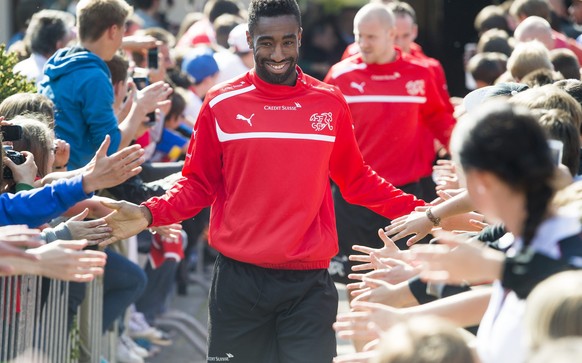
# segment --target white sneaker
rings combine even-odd
[[[144,363],[143,358],[133,351],[124,338],[127,337],[123,335],[119,337],[116,352],[116,361],[119,363]]]
[[[128,332],[132,333],[133,332],[138,332],[149,329],[150,327],[149,323],[148,323],[143,314],[143,313],[137,311],[133,311],[132,313],[131,311],[130,317],[128,321]]]
[[[136,311],[132,313],[128,322],[128,335],[133,338],[142,338],[146,339],[152,343],[157,345],[164,346],[168,346],[172,344],[172,340],[168,337],[166,333],[156,328],[149,325],[142,313]]]
[[[148,350],[135,343],[135,341],[127,335],[125,334],[121,334],[123,335],[118,338],[123,339],[125,345],[129,347],[132,351],[138,355],[143,358],[148,358],[149,354]]]

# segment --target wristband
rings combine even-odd
[[[428,208],[425,213],[426,213],[427,218],[432,222],[435,227],[437,227],[440,225],[441,219],[440,217],[435,217],[431,210],[431,208]]]

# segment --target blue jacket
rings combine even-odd
[[[15,194],[8,193],[0,194],[0,225],[26,224],[31,227],[37,227],[60,215],[77,203],[92,196],[92,194],[87,195],[83,190],[82,181],[82,176],[80,175],[70,179],[60,179],[53,183],[40,188],[19,192]]]
[[[74,169],[79,168],[87,164],[92,158],[107,134],[111,135],[111,143],[107,154],[117,151],[121,139],[121,135],[113,109],[114,95],[109,69],[104,61],[94,54],[82,48],[77,47],[60,49],[48,61],[44,69],[44,77],[39,87],[39,92],[52,100],[55,105],[55,132],[57,137],[66,141],[70,144],[70,159],[68,163],[68,169]]]

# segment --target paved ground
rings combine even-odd
[[[173,345],[162,349],[160,353],[154,357],[147,359],[147,363],[205,363],[205,353],[194,348],[192,344],[179,334],[175,332],[170,332],[173,336]],[[207,320],[207,291],[202,287],[195,285],[190,285],[187,296],[174,296],[172,303],[172,308],[184,312],[193,317],[205,325]],[[340,299],[339,311],[347,311],[348,307],[345,286],[337,285]],[[338,354],[345,354],[354,350],[348,341],[338,340]]]

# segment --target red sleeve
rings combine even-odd
[[[421,108],[421,121],[430,129],[434,136],[436,138],[444,145],[448,147],[452,130],[455,124],[455,120],[451,112],[447,108],[444,103],[441,96],[438,91],[434,80],[432,76],[432,72],[427,72],[425,91],[427,100]]]
[[[335,85],[334,80],[334,79],[332,76],[333,72],[335,67],[333,65],[329,70],[323,81],[323,82],[328,84]]]
[[[164,195],[160,197],[155,197],[143,203],[151,211],[153,219],[152,226],[166,225],[184,220],[193,217],[203,208],[212,204],[215,199],[217,188],[222,185],[221,160],[222,151],[216,133],[212,112],[206,101],[202,107],[192,135],[188,152],[182,173],[183,177]]]
[[[450,101],[450,96],[448,92],[448,88],[446,80],[446,76],[444,70],[442,66],[436,59],[434,65],[430,67],[433,71],[434,76],[437,87],[438,87],[438,91],[448,112],[453,114],[454,108]]]
[[[351,116],[346,103],[343,114],[338,119],[338,129],[334,146],[330,160],[330,174],[332,179],[338,186],[345,200],[350,203],[364,206],[388,218],[393,219],[412,212],[415,207],[425,205],[425,202],[396,188],[381,177],[364,162],[356,141],[352,126]]]
[[[359,53],[359,46],[356,42],[349,44],[344,51],[341,57],[340,61],[350,57],[354,55],[355,54]]]

